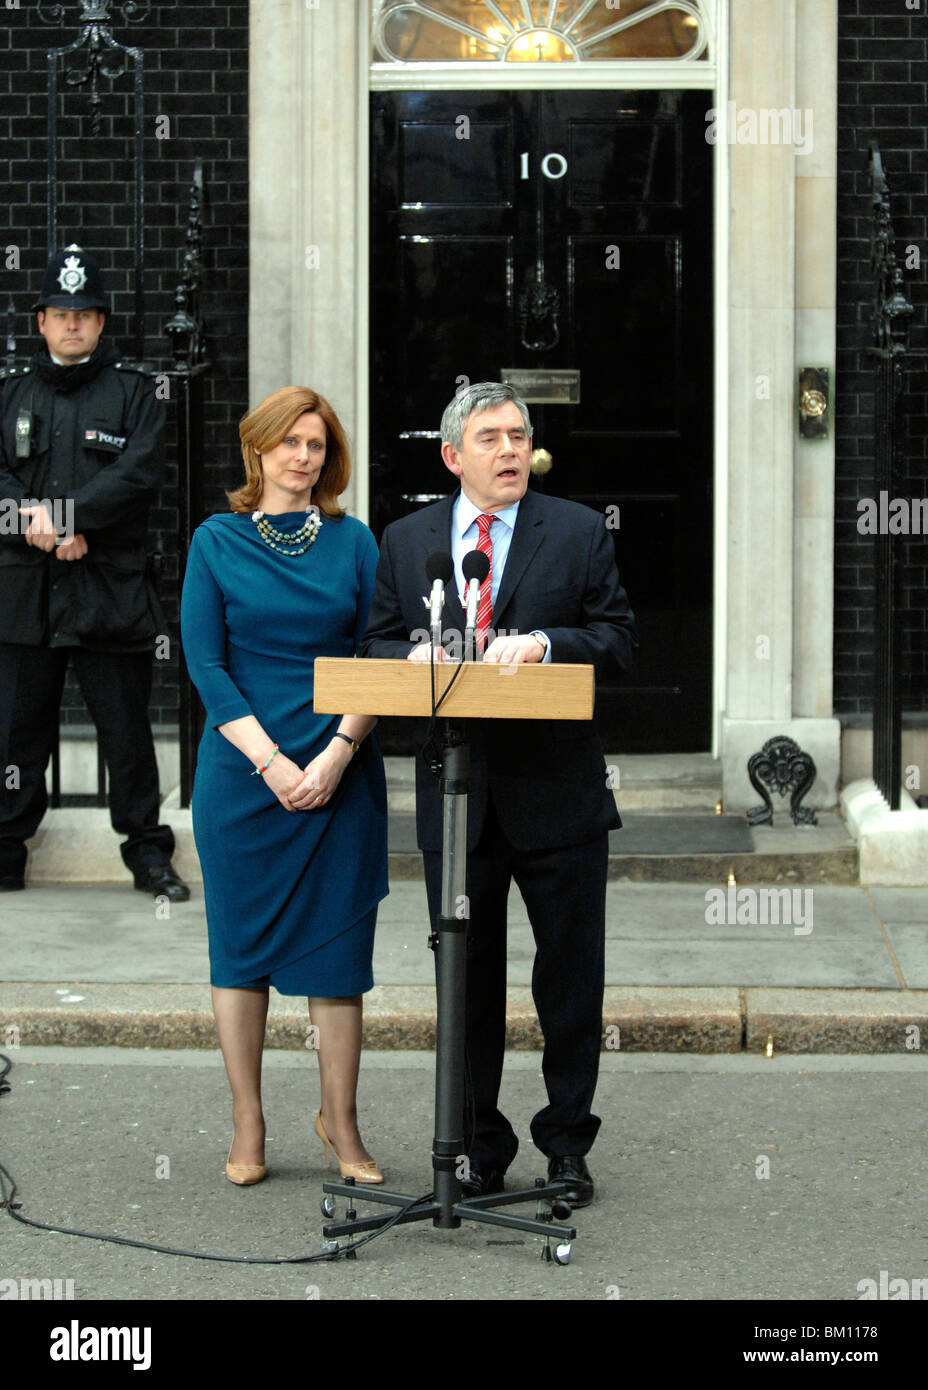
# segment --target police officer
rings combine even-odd
[[[44,345],[28,366],[6,372],[0,393],[0,891],[25,887],[26,842],[37,830],[47,807],[45,771],[53,748],[66,669],[70,661],[96,729],[109,774],[109,801],[112,827],[125,838],[120,851],[138,889],[181,902],[190,894],[171,866],[175,840],[170,826],[159,824],[160,800],[157,768],[148,711],[155,637],[166,630],[146,564],[147,518],[163,475],[163,412],[150,379],[100,342],[108,306],[97,261],[75,244],[50,259],[35,310]]]

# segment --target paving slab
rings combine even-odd
[[[917,923],[928,931],[928,889],[871,886],[866,890],[879,919],[889,922]]]
[[[761,984],[893,987],[899,984],[885,932],[864,890],[829,886],[794,888],[790,901],[777,910],[796,914],[791,923],[707,924],[707,895],[720,885],[610,883],[607,888],[607,981],[612,984],[731,985]],[[72,885],[32,888],[0,897],[0,944],[5,978],[24,980],[94,980],[204,981],[208,980],[207,938],[202,889],[195,887],[190,903],[162,905],[121,885]],[[433,980],[434,961],[426,946],[429,931],[424,884],[420,881],[395,881],[380,908],[374,958],[375,979],[384,984],[427,984]],[[509,984],[529,985],[534,943],[522,897],[514,886],[510,895]],[[911,916],[928,906],[928,890],[907,889]]]
[[[924,924],[884,922],[883,928],[899,968],[909,988],[916,989],[928,989],[928,929]]]

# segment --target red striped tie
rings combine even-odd
[[[492,566],[493,554],[490,527],[494,517],[488,514],[482,514],[477,517],[479,535],[476,548],[486,554],[490,565],[490,569],[480,589],[479,603],[476,623],[477,633],[477,653],[482,653],[486,644],[487,635],[492,624]]]

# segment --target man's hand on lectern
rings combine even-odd
[[[425,642],[415,645],[408,654],[407,660],[430,663],[432,659],[432,648],[430,643]],[[439,662],[450,660],[443,647],[435,648],[434,661]]]
[[[484,664],[510,665],[531,662],[541,662],[545,654],[545,646],[532,634],[496,637],[486,650],[483,657]]]

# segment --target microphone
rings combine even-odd
[[[462,563],[462,571],[466,584],[466,619],[465,648],[469,653],[473,648],[473,635],[476,624],[481,586],[490,573],[490,562],[485,552],[475,549],[464,556]]]
[[[436,649],[441,646],[441,628],[445,586],[452,580],[454,570],[453,559],[450,552],[434,552],[428,558],[426,564],[426,575],[432,586],[430,596],[427,601],[430,611],[431,644]]]

